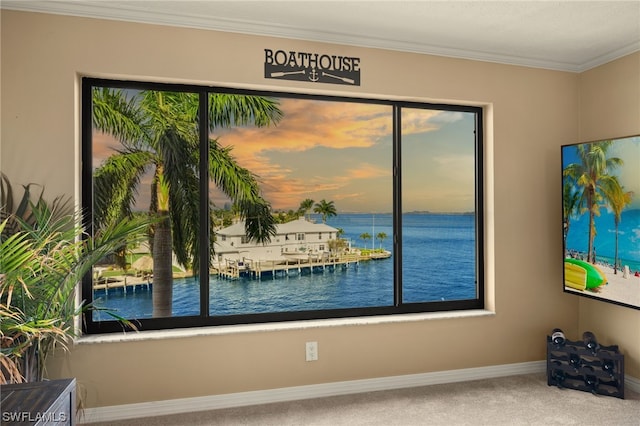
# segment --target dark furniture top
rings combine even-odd
[[[6,385],[0,386],[0,409],[1,413],[0,424],[5,425],[75,425],[76,387],[76,379],[62,379],[38,382]]]

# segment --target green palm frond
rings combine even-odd
[[[283,113],[279,108],[277,100],[269,98],[257,96],[242,96],[227,94],[216,93],[209,96],[209,117],[210,131],[218,127],[228,127],[234,125],[242,126],[249,125],[255,125],[259,127],[263,127],[277,122],[283,117]]]
[[[152,166],[155,160],[155,155],[147,151],[134,151],[132,152],[121,152],[117,155],[110,156],[94,173],[94,222],[99,228],[107,224],[113,224],[125,218],[132,216],[131,208],[134,202],[141,179],[147,168]]]
[[[151,174],[149,216],[155,217],[161,211],[168,219],[168,224],[162,221],[150,231],[150,245],[154,259],[154,316],[157,299],[172,300],[167,295],[171,290],[171,275],[159,273],[164,267],[160,252],[172,252],[183,267],[197,269],[199,265],[200,199],[208,194],[201,194],[200,173],[200,95],[196,93],[159,91],[154,90],[130,91],[101,88],[93,91],[93,124],[96,129],[112,135],[122,142],[123,149],[115,153],[94,172],[94,222],[101,226],[131,216],[136,194],[143,174]],[[266,242],[276,231],[269,204],[261,197],[257,177],[237,164],[230,153],[231,148],[222,149],[213,138],[208,145],[208,167],[211,181],[234,202],[244,207],[242,216],[246,218],[247,236]],[[209,130],[232,125],[247,125],[264,126],[277,123],[283,117],[277,100],[263,97],[226,94],[209,94],[208,112]],[[168,189],[168,209],[159,207],[161,195],[158,184],[162,180]]]
[[[0,379],[18,381],[25,378],[30,381],[41,379],[47,355],[56,347],[65,348],[68,340],[76,336],[74,319],[91,307],[81,303],[77,305],[75,295],[78,284],[96,263],[128,242],[144,240],[151,221],[144,216],[122,221],[102,229],[92,237],[85,234],[81,222],[81,215],[69,209],[68,200],[58,196],[52,203],[47,203],[41,198],[29,204],[32,221],[12,217],[19,226],[18,231],[4,236],[0,241],[0,351]],[[0,223],[0,233],[5,233],[8,219]],[[16,372],[25,377],[19,378]]]
[[[321,214],[323,223],[326,223],[326,219],[337,215],[337,211],[333,201],[327,201],[324,199],[314,205],[314,210],[315,213]]]
[[[92,104],[93,109],[92,120],[93,126],[97,129],[113,135],[119,140],[123,142],[143,140],[145,136],[145,130],[141,123],[143,122],[141,112],[138,107],[136,98],[133,94],[129,95],[122,90],[118,90],[106,88],[94,88],[92,95]]]

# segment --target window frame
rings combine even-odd
[[[92,147],[93,139],[92,112],[92,90],[95,86],[121,89],[154,90],[195,93],[199,95],[201,105],[207,105],[209,92],[247,95],[376,104],[392,106],[393,119],[392,151],[393,195],[393,271],[394,302],[392,306],[370,307],[358,307],[339,309],[216,316],[209,316],[209,289],[208,252],[200,254],[200,315],[136,319],[131,320],[139,330],[152,330],[245,324],[272,323],[289,321],[345,318],[485,309],[485,293],[484,158],[484,111],[481,106],[363,98],[351,96],[331,96],[198,85],[151,82],[82,77],[81,132],[81,183],[82,205],[85,220],[84,226],[90,236],[92,231],[93,192]],[[422,109],[473,113],[475,118],[475,243],[476,299],[411,303],[402,302],[402,149],[401,120],[403,108]],[[209,135],[206,108],[202,108],[199,115],[200,127],[199,133],[201,148],[201,178],[201,194],[208,194],[208,174],[204,152]],[[123,326],[117,321],[95,321],[90,313],[82,322],[83,333],[96,334],[123,331]],[[209,208],[208,197],[202,197],[200,205],[201,247],[207,247],[211,238],[208,224]],[[89,304],[93,302],[93,291],[92,274],[87,274],[82,283],[82,299]]]

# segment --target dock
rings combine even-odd
[[[364,255],[357,253],[345,253],[329,256],[325,255],[297,257],[288,259],[266,260],[245,259],[241,261],[228,260],[213,266],[210,272],[210,276],[216,276],[221,279],[234,280],[244,277],[261,280],[264,275],[269,275],[274,279],[278,276],[289,276],[316,273],[322,273],[340,268],[346,269],[352,267],[357,267],[361,261],[376,260],[387,258],[391,256],[391,252],[377,252]],[[149,274],[141,276],[120,275],[111,277],[101,277],[94,280],[93,289],[99,294],[104,294],[108,295],[110,291],[120,291],[126,294],[151,290],[153,283],[153,276]]]
[[[152,288],[152,275],[148,275],[143,277],[127,276],[118,276],[107,278],[102,278],[94,282],[93,289],[98,294],[108,294],[110,290],[120,290],[126,294],[129,293],[134,293],[140,290],[148,290]]]
[[[364,256],[356,253],[349,253],[332,256],[309,256],[304,258],[269,260],[257,260],[245,258],[242,262],[236,261],[227,261],[224,265],[220,264],[211,271],[216,274],[219,278],[232,280],[240,278],[242,276],[247,276],[256,279],[261,279],[264,274],[269,274],[274,278],[278,275],[286,276],[305,273],[322,272],[329,270],[334,270],[338,267],[346,268],[358,266],[359,262],[367,260],[387,258],[391,256],[390,252],[385,252],[389,254],[368,255]]]

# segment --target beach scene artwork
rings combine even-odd
[[[628,137],[562,146],[562,174],[564,291],[633,308],[640,309],[640,136]]]

